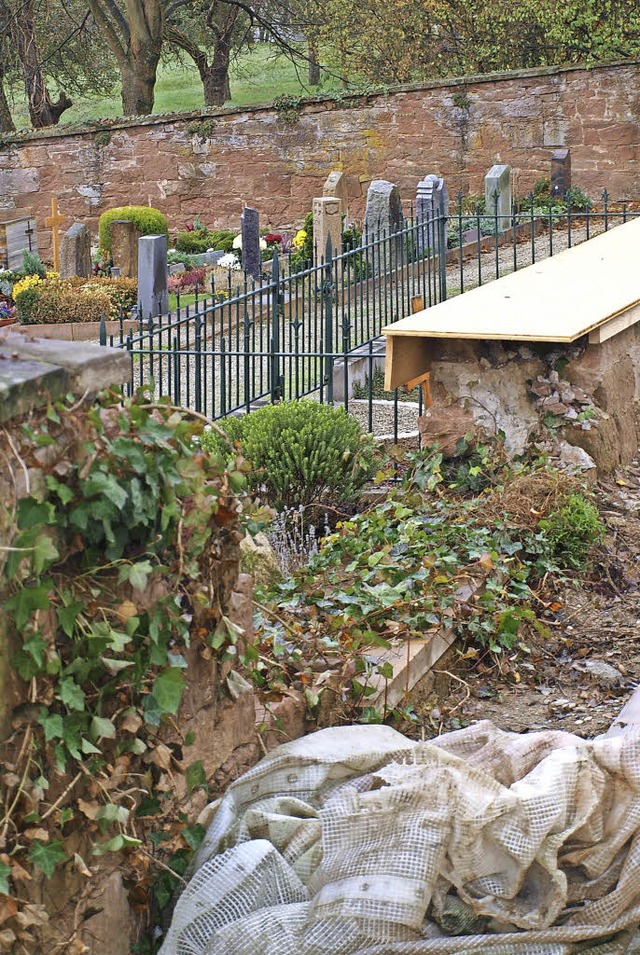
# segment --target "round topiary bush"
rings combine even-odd
[[[250,488],[263,490],[267,501],[279,510],[299,507],[350,504],[357,500],[363,486],[372,476],[374,470],[375,444],[372,438],[361,430],[359,423],[343,409],[307,400],[299,400],[266,406],[240,418],[229,418],[220,423],[232,442],[238,443],[243,456],[254,466],[249,478]],[[202,435],[203,449],[218,453],[225,450],[225,442],[214,430]]]
[[[133,222],[143,235],[158,235],[163,234],[168,235],[168,226],[166,217],[157,209],[145,206],[125,206],[110,209],[104,212],[99,219],[99,238],[100,248],[109,252],[111,251],[110,223],[116,220],[125,220]]]

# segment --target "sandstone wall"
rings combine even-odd
[[[236,227],[245,202],[259,208],[262,224],[281,229],[302,219],[330,170],[341,169],[350,175],[351,213],[361,218],[368,181],[382,176],[398,183],[406,200],[414,196],[417,181],[431,171],[446,176],[450,190],[481,192],[484,174],[495,161],[513,165],[517,192],[526,193],[540,175],[548,175],[551,151],[560,145],[572,148],[573,181],[594,195],[606,187],[613,198],[634,197],[640,192],[638,157],[640,138],[640,61],[595,68],[549,68],[399,87],[391,93],[309,102],[297,110],[282,111],[265,107],[117,121],[76,132],[60,129],[25,135],[0,149],[0,218],[31,212],[37,217],[43,251],[49,254],[49,236],[43,225],[54,194],[69,224],[80,219],[95,228],[99,214],[113,205],[150,202],[166,212],[173,230],[200,214],[209,225]]]

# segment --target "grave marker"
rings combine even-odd
[[[485,177],[485,197],[486,215],[489,217],[497,215],[496,229],[499,234],[511,225],[512,207],[512,196],[511,167],[507,165],[493,165]]]
[[[341,171],[335,170],[330,173],[325,182],[323,188],[323,197],[328,198],[334,198],[339,200],[341,205],[341,215],[348,219],[348,199],[347,180],[345,175]]]
[[[0,268],[8,268],[16,271],[23,267],[23,251],[38,252],[36,225],[35,219],[28,217],[0,222]]]
[[[90,234],[85,225],[75,222],[68,231],[63,235],[60,252],[60,278],[69,278],[74,276],[89,277],[92,273]]]
[[[403,229],[404,223],[400,193],[397,185],[385,180],[373,180],[368,188],[364,224],[365,239],[369,240],[381,238],[381,245],[367,249],[368,266],[374,272],[378,267],[385,273],[389,265],[391,257],[390,252],[392,243],[395,247],[395,254],[399,254],[403,239],[401,235],[392,240],[388,238]]]
[[[258,281],[261,275],[262,262],[260,249],[259,214],[255,208],[245,207],[241,216],[242,258],[242,266],[244,271]]]
[[[167,235],[151,235],[140,238],[138,244],[138,304],[140,317],[144,320],[168,313],[167,260]]]
[[[326,255],[327,238],[331,236],[332,255],[339,255],[342,250],[342,224],[340,199],[323,197],[313,199],[313,219],[314,259],[315,265],[319,265]]]
[[[59,253],[59,237],[58,226],[65,222],[66,217],[59,214],[58,201],[57,197],[51,197],[51,215],[45,218],[44,222],[46,227],[51,229],[52,239],[52,250],[54,271],[59,271],[60,262]]]
[[[444,179],[431,173],[418,183],[416,201],[416,215],[419,226],[418,233],[418,250],[420,254],[433,250],[437,251],[440,244],[438,240],[443,238],[446,226],[446,219],[448,215],[448,193]]]
[[[120,276],[136,278],[138,274],[138,245],[141,234],[136,225],[128,220],[114,220],[110,223],[111,247],[111,256],[114,266],[120,270]]]
[[[564,198],[568,189],[571,187],[571,161],[570,150],[567,148],[562,148],[554,151],[551,160],[551,194],[552,198]]]

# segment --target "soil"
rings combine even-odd
[[[462,650],[454,650],[447,664],[439,665],[441,684],[437,681],[435,690],[416,710],[419,731],[428,738],[487,718],[502,729],[520,732],[558,728],[589,739],[607,730],[640,681],[640,463],[636,461],[624,470],[597,485],[596,494],[607,533],[587,576],[548,585],[540,592],[539,618],[548,630],[547,636],[536,633],[525,638],[528,650],[507,656],[499,663],[488,654],[480,660],[462,659]]]

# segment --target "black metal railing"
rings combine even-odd
[[[234,286],[231,272],[226,286],[195,290],[195,301],[185,306],[178,298],[176,311],[167,316],[121,315],[115,335],[103,328],[100,341],[129,351],[132,375],[129,391],[153,381],[155,392],[214,419],[249,411],[262,403],[311,396],[322,402],[344,402],[348,410],[359,412],[368,431],[388,430],[379,420],[384,399],[396,404],[390,420],[395,439],[402,428],[402,401],[415,401],[421,411],[421,395],[382,394],[380,334],[383,327],[403,317],[589,239],[640,213],[640,204],[625,202],[613,205],[605,191],[599,210],[537,206],[535,195],[513,205],[509,214],[499,214],[499,199],[469,210],[460,194],[455,211],[446,217],[433,214],[417,222],[411,213],[401,229],[389,234],[384,230],[363,237],[356,247],[335,255],[330,240],[315,261],[295,270],[276,254],[261,282],[246,281]]]

